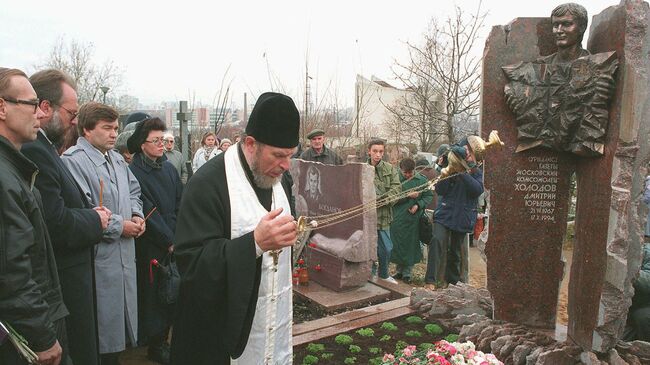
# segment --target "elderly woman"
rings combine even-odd
[[[197,150],[194,156],[192,164],[193,171],[194,173],[209,160],[216,156],[222,152],[219,148],[217,141],[216,135],[212,132],[207,132],[203,137],[201,143],[202,147]]]

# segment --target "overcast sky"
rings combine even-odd
[[[243,105],[243,92],[256,95],[271,88],[269,79],[282,85],[286,91],[298,101],[302,99],[306,59],[308,60],[313,89],[322,96],[328,87],[338,91],[343,106],[351,106],[353,102],[355,74],[375,75],[390,82],[393,59],[405,60],[405,41],[419,42],[432,16],[443,20],[453,12],[455,3],[468,13],[476,12],[479,0],[433,1],[397,0],[320,0],[273,1],[223,0],[212,3],[194,0],[175,1],[121,0],[95,2],[91,0],[27,1],[13,1],[5,0],[0,11],[0,66],[21,68],[32,74],[35,65],[43,62],[52,47],[60,37],[95,44],[95,61],[112,60],[124,70],[124,86],[115,92],[137,96],[144,103],[184,100],[193,92],[202,103],[210,104],[229,65],[235,105]],[[506,24],[516,17],[548,16],[553,8],[563,2],[486,0],[482,2],[482,10],[488,13],[478,46],[481,54],[486,37],[492,26]],[[591,17],[607,7],[619,3],[611,0],[590,0],[583,2]]]

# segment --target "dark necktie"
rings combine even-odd
[[[110,158],[108,154],[104,154],[104,156],[107,162],[107,168],[112,182],[115,182],[115,174],[114,167]]]

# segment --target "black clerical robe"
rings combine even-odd
[[[261,274],[261,257],[257,259],[253,231],[235,239],[230,239],[231,218],[230,213],[230,202],[225,173],[224,153],[209,161],[189,179],[181,203],[176,227],[175,252],[182,279],[177,315],[175,320],[172,339],[171,362],[176,365],[193,364],[200,365],[230,364],[230,358],[238,358],[245,349],[255,313]],[[256,196],[249,198],[258,200],[268,211],[272,203],[272,189],[260,189],[253,185]],[[239,146],[237,146],[239,155],[249,180],[253,181],[250,169]]]

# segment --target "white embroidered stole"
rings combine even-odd
[[[273,257],[267,252],[263,253],[261,278],[256,309],[250,334],[244,353],[236,360],[232,360],[231,364],[245,365],[252,364],[290,364],[292,359],[292,293],[291,270],[291,248],[284,248],[279,256],[277,272],[273,270]],[[263,216],[269,213],[260,203],[247,177],[239,157],[238,144],[234,144],[224,154],[226,177],[230,201],[231,225],[231,240],[254,230]],[[290,214],[289,203],[281,183],[277,182],[273,187],[273,198],[272,209],[283,208],[282,216]]]

